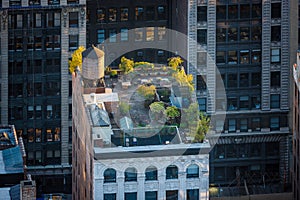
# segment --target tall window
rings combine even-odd
[[[158,40],[165,40],[166,38],[166,27],[158,27]]]
[[[280,122],[279,117],[271,117],[270,120],[270,125],[271,131],[278,130],[279,130],[279,126],[280,128],[279,124],[279,120]]]
[[[135,10],[135,19],[138,20],[143,20],[144,12],[144,11],[143,7],[136,7]]]
[[[105,20],[105,9],[103,8],[101,8],[97,10],[97,21],[100,22],[104,22]]]
[[[36,135],[36,138],[35,136],[36,142],[41,142],[42,139],[41,134],[42,133],[42,129],[38,128],[37,127],[35,131]]]
[[[229,119],[228,122],[228,131],[231,132],[235,132],[236,130],[236,120],[234,119]]]
[[[207,6],[198,6],[197,9],[197,20],[198,22],[203,21],[207,21]]]
[[[107,169],[104,171],[104,183],[107,183],[116,182],[116,170],[115,170],[111,168]]]
[[[117,19],[117,9],[115,8],[109,8],[108,13],[108,15],[109,19],[108,17],[109,22],[115,22]]]
[[[281,18],[281,3],[272,3],[271,6],[271,18]]]
[[[128,21],[128,11],[129,13],[128,9],[129,8],[121,8],[121,21]]]
[[[280,63],[281,59],[280,58],[281,53],[280,55],[280,49],[271,49],[271,63]]]
[[[148,167],[146,170],[145,174],[145,178],[146,182],[148,180],[157,180],[157,171],[156,167]]]
[[[272,94],[271,97],[271,106],[272,110],[274,108],[280,108],[280,95],[278,94]]]
[[[35,16],[35,27],[41,27],[42,25],[42,18],[41,13],[36,13]]]
[[[185,178],[198,178],[199,176],[199,169],[198,165],[194,164],[190,165],[186,170],[186,175],[187,177]]]
[[[17,16],[17,28],[22,28],[23,24],[23,15],[19,14]]]
[[[166,200],[178,200],[178,190],[167,190],[166,193]]]
[[[272,42],[276,42],[281,41],[281,26],[272,26],[271,29],[271,40]]]
[[[143,28],[136,28],[135,31],[135,41],[143,41]]]
[[[109,32],[109,42],[116,42],[117,38],[116,40],[116,29],[110,29]]]
[[[121,29],[121,35],[120,33],[121,37],[121,41],[128,41],[128,29],[124,28]]]
[[[154,41],[154,27],[147,27],[146,30],[146,41]]]
[[[281,82],[280,78],[281,80],[280,71],[275,71],[277,72],[271,72],[271,87],[276,87],[274,88],[280,87],[280,82]]]
[[[166,170],[166,179],[177,179],[178,177],[178,170],[177,166],[173,165],[171,165],[167,167]]]
[[[249,96],[240,96],[239,99],[239,108],[242,110],[248,110],[249,108]]]
[[[207,44],[207,30],[205,29],[199,29],[201,30],[197,30],[197,42],[201,44]]]
[[[98,44],[100,44],[104,42],[105,38],[105,30],[104,29],[100,29],[98,30],[97,31],[97,40]]]
[[[55,14],[54,12],[54,25],[55,27],[59,27],[60,25],[60,20],[61,22],[60,17],[60,13],[56,12]]]
[[[79,20],[78,16],[78,12],[70,12],[69,15],[69,26],[70,28],[73,27],[71,28],[78,27],[78,20]]]
[[[125,172],[125,181],[137,181],[137,170],[134,168],[127,168]]]
[[[199,189],[191,189],[187,190],[187,200],[198,200],[199,198]]]
[[[240,64],[249,64],[250,62],[250,55],[249,50],[241,50],[240,53]]]
[[[260,63],[261,61],[261,50],[257,49],[258,50],[252,50],[252,54],[251,55],[252,59],[252,63],[255,64],[256,63]]]
[[[166,7],[164,6],[158,6],[157,8],[158,20],[165,20],[166,18]]]
[[[69,50],[72,51],[77,49],[79,44],[77,43],[79,43],[79,39],[78,35],[69,35]]]
[[[248,130],[248,120],[246,119],[240,119],[240,131],[243,132],[247,132]]]
[[[146,20],[154,20],[155,14],[155,8],[153,6],[149,6],[147,7],[146,8]]]

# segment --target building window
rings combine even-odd
[[[271,18],[281,18],[281,3],[272,3],[271,6]]]
[[[143,7],[136,7],[135,10],[135,19],[138,20],[143,20],[144,11]]]
[[[228,51],[228,64],[237,64],[238,59],[237,56],[237,51]]]
[[[121,35],[120,33],[121,39],[121,41],[128,41],[128,29],[124,28],[121,29]]]
[[[51,128],[47,128],[46,131],[46,138],[47,142],[49,142],[53,141],[52,130]]]
[[[116,194],[114,193],[112,194],[104,194],[104,200],[116,200]]]
[[[280,71],[275,71],[277,72],[271,72],[271,87],[276,88],[280,87],[281,76],[280,75]]]
[[[56,127],[54,133],[54,141],[60,141],[60,136],[61,132],[60,131],[60,127]]]
[[[146,181],[151,180],[157,180],[157,168],[155,167],[148,167],[146,170],[145,175],[145,179]]]
[[[279,120],[280,122],[279,117],[271,117],[270,120],[270,127],[271,131],[278,130],[279,130]]]
[[[243,132],[247,132],[248,130],[248,120],[246,119],[240,119],[240,131]]]
[[[36,138],[36,142],[41,142],[42,138],[41,136],[42,130],[43,129],[37,128],[35,130],[36,135],[35,140]]]
[[[97,21],[100,22],[104,22],[105,20],[105,9],[103,8],[101,8],[97,10]]]
[[[167,190],[166,193],[166,200],[178,200],[178,190]]]
[[[166,7],[164,6],[158,6],[157,9],[157,13],[158,17],[157,15],[158,20],[165,20],[166,18]]]
[[[197,22],[203,21],[207,21],[207,6],[198,6],[197,9]]]
[[[135,168],[127,168],[125,171],[125,180],[126,182],[133,181],[137,181],[137,172]]]
[[[34,106],[28,106],[27,109],[27,118],[30,119],[34,119]]]
[[[116,170],[115,170],[111,168],[107,169],[104,171],[104,183],[107,183],[116,182]]]
[[[23,49],[23,37],[16,37],[15,40],[15,50],[18,51],[22,51]]]
[[[137,192],[133,192],[131,193],[125,193],[124,197],[125,195],[125,199],[123,200],[137,200]]]
[[[70,12],[69,15],[69,26],[70,28],[74,28],[78,27],[78,18],[79,20],[78,16],[78,12]]]
[[[48,0],[48,5],[59,5],[60,4],[60,0]]]
[[[239,86],[242,87],[248,87],[249,85],[249,74],[247,73],[241,73],[239,76],[239,80],[240,78],[239,82]]]
[[[216,14],[217,12],[217,20],[222,19],[220,20],[226,19],[226,6],[220,6],[218,5],[216,10],[217,10]]]
[[[128,8],[121,8],[121,21],[128,21]]]
[[[229,5],[228,8],[228,19],[232,19],[236,20],[238,17],[238,9],[237,5]]]
[[[259,131],[261,128],[261,123],[259,122],[261,122],[260,118],[252,118],[252,127],[251,125],[252,130],[257,131]]]
[[[42,162],[42,155],[41,151],[36,151],[35,154],[35,163],[37,164],[41,164]]]
[[[45,86],[46,92],[46,96],[56,96],[60,95],[60,82],[47,82]]]
[[[117,18],[117,9],[115,8],[109,8],[108,11],[109,22],[115,22]]]
[[[187,200],[196,200],[200,199],[199,196],[199,189],[189,189],[191,190],[187,190]]]
[[[69,35],[69,50],[72,51],[76,50],[77,49],[79,44],[78,45],[79,41],[79,36],[77,35]]]
[[[232,28],[228,28],[228,41],[233,42],[233,41],[237,41],[238,39],[238,32],[236,27],[230,27]]]
[[[260,96],[252,96],[251,100],[252,102],[252,109],[260,109],[260,102],[261,104],[260,100]]]
[[[42,36],[36,36],[34,37],[35,41],[35,50],[42,50]]]
[[[240,27],[240,41],[247,41],[251,38],[249,38],[250,34],[250,28],[248,27]]]
[[[270,99],[271,101],[271,109],[278,108],[280,108],[280,95],[278,94],[272,94]]]
[[[171,165],[167,167],[166,170],[166,179],[177,179],[178,177],[178,167],[174,165]]]
[[[194,164],[190,165],[186,170],[186,178],[199,178],[199,169],[198,165]]]
[[[116,30],[117,29],[110,29],[109,32],[109,42],[113,42],[112,43],[117,41],[116,35],[117,37]]]
[[[227,108],[229,111],[237,110],[237,98],[235,97],[228,97],[227,102],[228,103]]]
[[[34,142],[35,139],[34,138],[35,134],[34,136],[34,129],[32,128],[28,128],[27,131],[28,142]]]
[[[239,99],[239,106],[240,110],[248,110],[249,108],[249,96],[240,96]]]
[[[23,15],[19,14],[17,16],[17,26],[15,27],[19,28],[22,28],[23,24]]]
[[[249,50],[241,50],[240,53],[240,64],[249,64],[250,62],[250,55]]]
[[[155,8],[152,6],[148,6],[150,7],[146,7],[146,20],[151,21],[149,20],[154,20],[155,14]]]
[[[166,38],[166,27],[158,27],[158,40],[165,40]]]
[[[217,28],[216,31],[217,42],[225,42],[226,40],[226,28]],[[229,37],[229,32],[228,35]],[[198,40],[198,37],[197,38]]]
[[[61,22],[60,17],[60,13],[56,13],[58,12],[54,13],[54,25],[55,27],[59,27],[60,25],[60,20]]]
[[[207,30],[205,29],[200,29],[198,30],[197,31],[197,42],[201,44],[207,44]]]
[[[261,16],[261,4],[252,4],[252,18],[260,18]]]
[[[260,41],[261,39],[261,27],[259,26],[255,26],[253,27],[252,28],[252,41]]]
[[[79,2],[79,0],[67,0],[67,4],[78,4]]]
[[[277,42],[281,41],[281,26],[272,26],[271,29],[271,41],[273,42]]]
[[[271,63],[280,63],[280,59],[281,61],[280,56],[280,49],[271,49]]]
[[[228,131],[231,132],[235,132],[236,130],[236,120],[234,119],[229,119],[228,122]]]
[[[53,36],[54,50],[60,50],[61,46],[60,37],[60,35],[55,35]]]
[[[146,41],[154,41],[154,27],[147,27],[146,30]]]
[[[41,119],[42,117],[42,110],[40,105],[36,106],[35,107],[35,119]]]
[[[41,13],[36,13],[35,16],[35,27],[41,27],[42,25],[42,18]]]
[[[157,191],[147,191],[149,192],[145,192],[145,200],[157,200]]]
[[[135,31],[135,41],[143,41],[143,28],[136,28]]]
[[[21,0],[9,0],[9,6],[21,6]]]
[[[46,119],[52,119],[53,116],[52,105],[47,105],[46,112]]]
[[[228,88],[238,87],[237,86],[237,74],[228,74],[227,79],[227,84]]]
[[[217,51],[216,59],[216,63],[219,64],[225,64],[226,60],[225,53],[225,51]]]
[[[99,29],[101,30],[97,30],[97,38],[98,44],[100,44],[104,42],[105,38],[105,30],[103,29]]]
[[[261,61],[261,50],[252,50],[252,55],[251,53],[252,58],[252,62],[253,64],[256,63],[260,63]]]
[[[251,85],[255,87],[262,85],[261,84],[261,74],[259,73],[252,73],[251,76]]]
[[[240,5],[240,18],[242,19],[246,18],[250,18],[250,5]]]

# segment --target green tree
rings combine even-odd
[[[72,59],[70,60],[69,61],[69,69],[70,73],[72,73],[77,69],[75,68],[79,67],[81,72],[82,68],[82,52],[86,49],[82,46],[81,46],[76,50],[74,51],[72,55]]]
[[[173,119],[180,116],[180,113],[177,107],[173,106],[170,106],[166,108],[165,113],[165,114],[168,118],[169,119]]]
[[[121,59],[121,63],[119,65],[119,69],[120,69],[126,74],[131,73],[129,72],[133,71],[134,67],[134,61],[127,58],[123,56]]]
[[[210,128],[210,118],[207,116],[203,114],[205,113],[200,112],[200,114],[199,118],[200,118],[198,122],[197,129],[194,139],[193,143],[194,142],[203,142],[203,141],[205,137],[205,136],[209,130]]]
[[[182,65],[183,61],[180,57],[172,57],[168,59],[168,64],[172,69],[176,71],[177,70],[181,68],[181,63]]]
[[[188,86],[190,91],[193,91],[194,89],[193,82],[193,78],[192,74],[188,74],[188,75],[186,74],[184,69],[182,66],[182,68],[173,73],[173,76],[177,82],[178,82],[180,86]]]
[[[164,112],[165,111],[164,104],[163,102],[154,102],[148,107],[150,107],[150,111],[154,113],[158,113],[159,114]]]

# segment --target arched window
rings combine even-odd
[[[115,170],[111,168],[107,169],[104,171],[104,183],[107,183],[116,182],[116,170]]]
[[[198,178],[199,176],[199,169],[198,165],[194,164],[190,165],[186,170],[186,177],[189,178]]]
[[[149,167],[148,167],[145,172],[145,178],[146,182],[148,180],[157,180],[157,168],[153,166]]]
[[[137,171],[136,169],[132,167],[133,168],[127,168],[125,172],[125,181],[137,181]]]
[[[178,167],[174,165],[171,165],[167,167],[166,172],[166,179],[177,179],[178,177]]]

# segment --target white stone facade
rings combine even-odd
[[[199,190],[199,199],[204,200],[209,198],[208,188],[209,186],[209,159],[208,154],[199,154],[197,155],[193,155],[171,156],[132,158],[117,159],[95,160],[94,163],[94,198],[100,200],[104,199],[104,194],[116,194],[116,199],[120,200],[124,199],[124,193],[137,193],[137,199],[145,199],[145,192],[152,191],[157,191],[157,199],[162,200],[166,199],[166,191],[178,191],[178,199],[181,200],[187,199],[187,190]],[[104,171],[111,168],[116,170],[116,182],[104,183]],[[137,181],[125,182],[125,170],[134,167],[137,171]],[[166,179],[166,168],[171,165],[175,165],[178,169],[178,178],[172,179]],[[145,172],[148,167],[157,167],[157,180],[145,180]],[[199,168],[199,176],[194,178],[187,178],[187,168],[192,165],[197,165]]]

